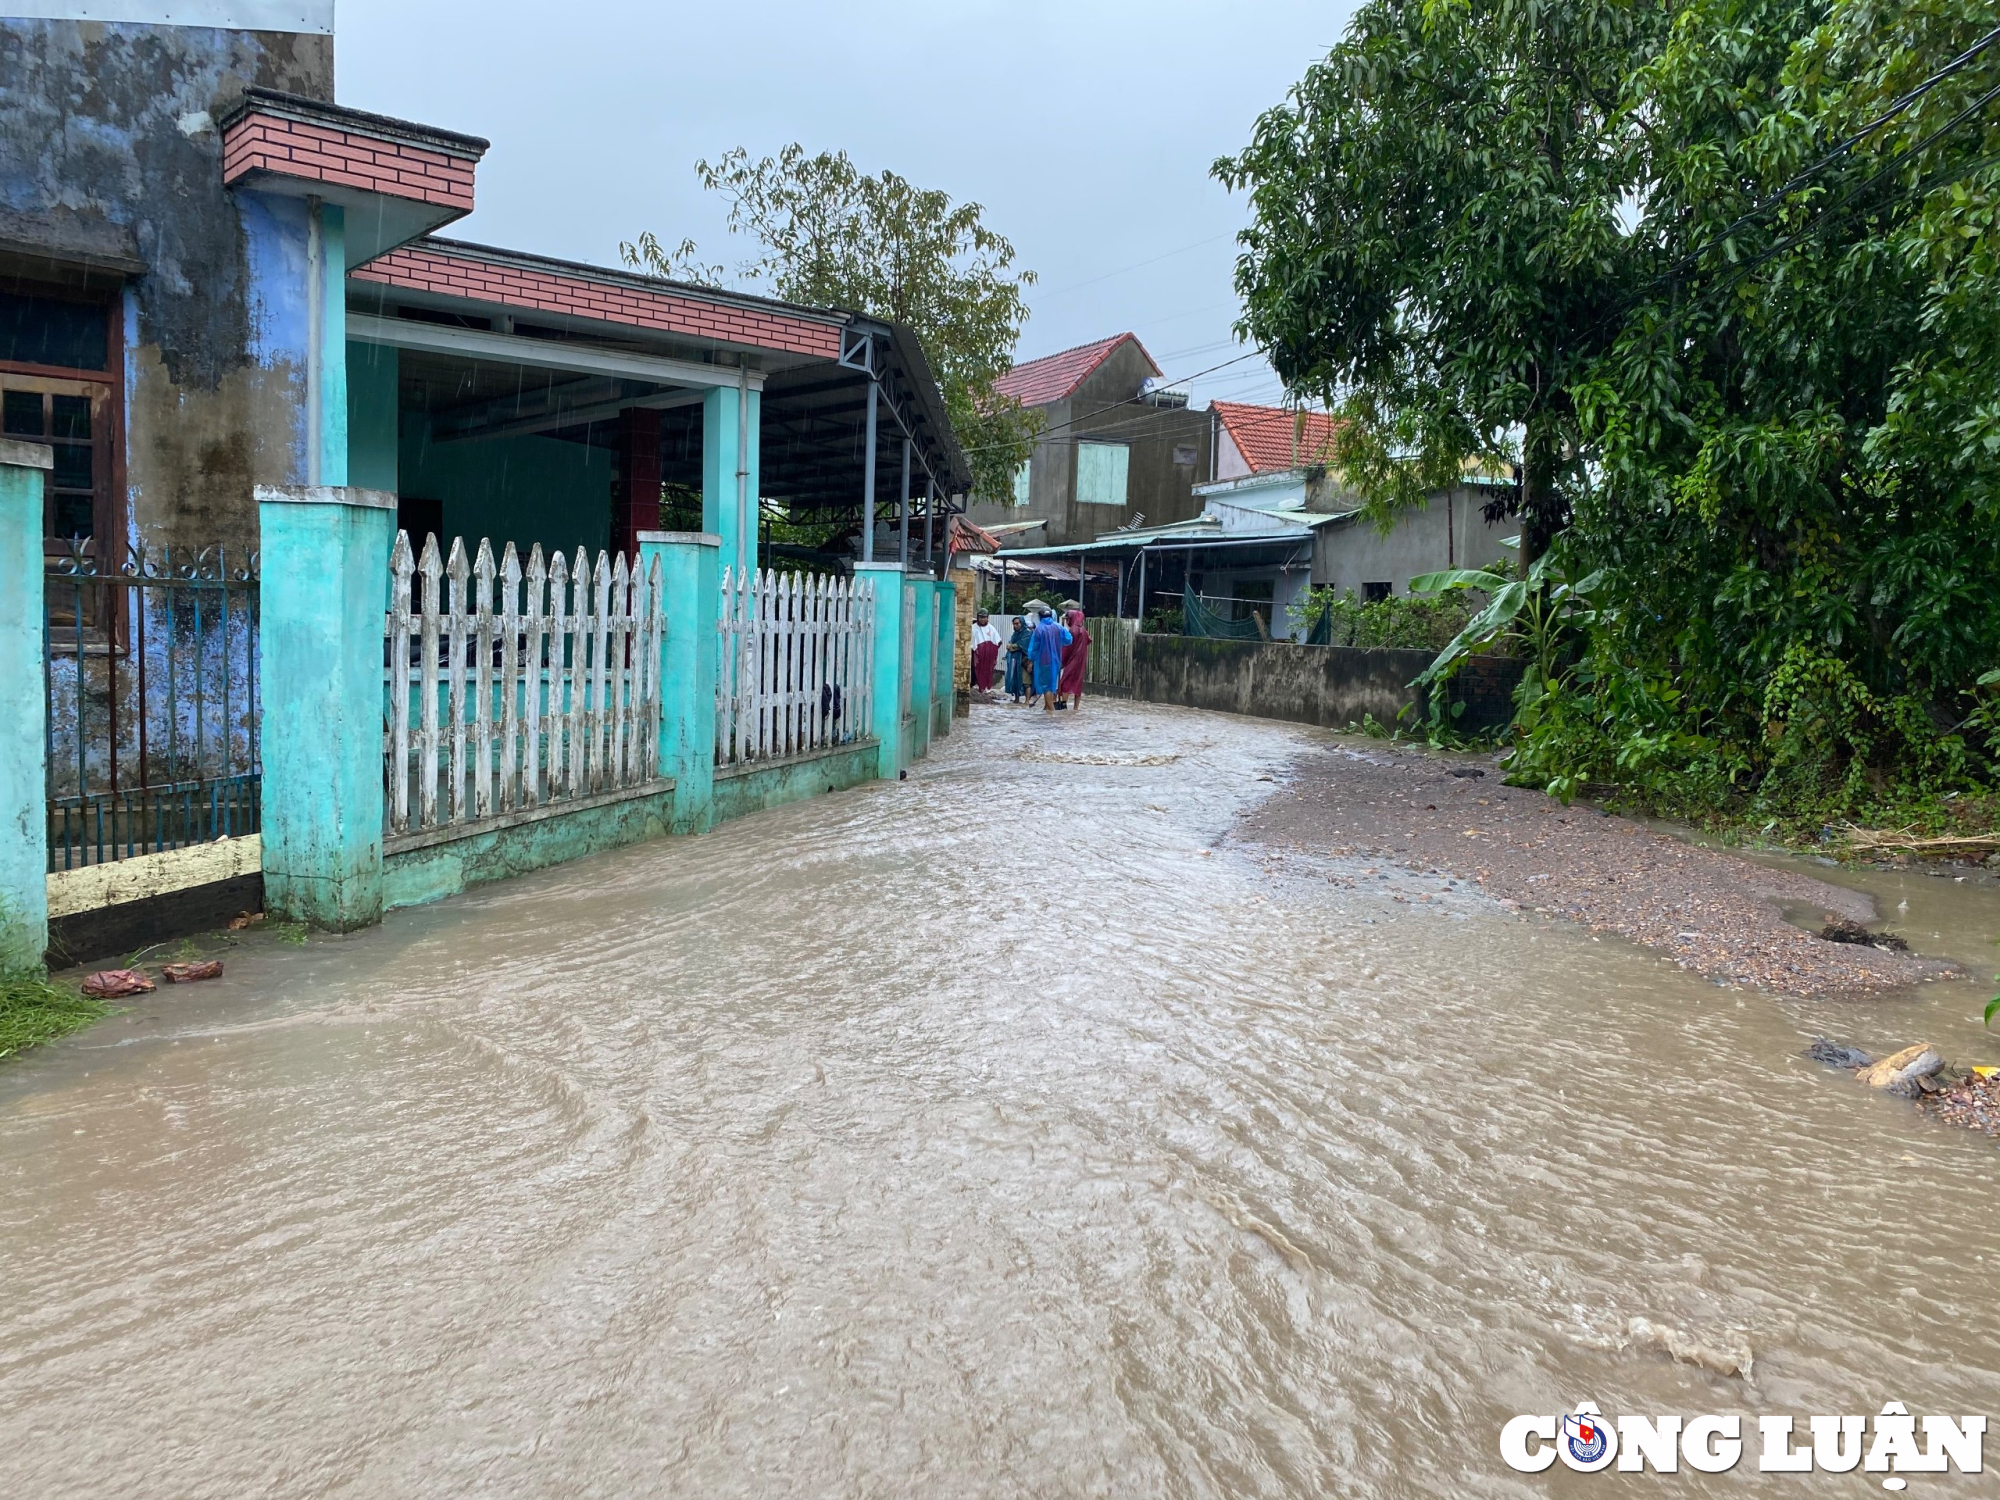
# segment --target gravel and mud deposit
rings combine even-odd
[[[1243,833],[1267,844],[1321,855],[1364,857],[1470,880],[1502,902],[1633,940],[1716,982],[1803,996],[1888,990],[1959,972],[1953,964],[1849,941],[1826,941],[1816,934],[1821,925],[1874,924],[1878,916],[1868,895],[1690,842],[1582,804],[1565,805],[1539,792],[1508,787],[1491,760],[1443,755],[1414,747],[1344,740],[1308,751],[1294,760],[1283,789],[1245,816]]]

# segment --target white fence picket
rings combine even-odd
[[[531,550],[525,571],[511,542],[496,567],[490,542],[482,539],[471,564],[462,538],[452,542],[449,561],[440,567],[436,538],[427,539],[421,561],[413,561],[408,536],[399,533],[390,561],[390,609],[385,622],[384,766],[388,833],[399,835],[458,825],[474,827],[517,811],[597,793],[647,787],[657,778],[662,686],[659,658],[665,637],[663,582],[658,564],[644,569],[601,553],[593,564],[581,548],[570,561],[557,551],[546,565],[539,545]]]
[[[844,744],[867,735],[868,672],[874,603],[872,587],[865,582],[820,575],[802,577],[757,570],[748,572],[725,570],[720,589],[718,676],[716,696],[716,751],[718,764],[742,764],[778,759]]]

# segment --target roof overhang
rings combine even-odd
[[[670,358],[613,348],[348,312],[347,337],[359,343],[459,356],[475,361],[625,378],[685,388],[737,387],[740,383],[760,392],[765,384],[764,374],[749,369]]]
[[[483,139],[435,129],[272,90],[252,88],[217,122],[223,138],[224,185],[280,196],[315,199],[342,207],[346,212],[345,259],[349,270],[469,214],[474,206],[474,169],[489,145]]]

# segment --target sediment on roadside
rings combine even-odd
[[[1540,792],[1505,786],[1492,759],[1447,755],[1412,746],[1341,740],[1298,756],[1278,793],[1244,817],[1242,835],[1272,846],[1327,856],[1372,858],[1470,880],[1499,901],[1633,940],[1712,980],[1801,996],[1886,990],[1958,972],[1951,964],[1852,942],[1829,942],[1785,918],[1787,906],[1830,923],[1874,923],[1877,915],[1870,897],[1796,872],[1772,869],[1723,850],[1700,847],[1645,825],[1580,804],[1566,806]]]

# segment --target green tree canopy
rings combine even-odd
[[[1594,579],[1587,607],[1575,605],[1567,662],[1524,687],[1516,766],[1555,785],[1595,779],[1651,789],[1683,811],[1742,797],[1796,819],[1948,814],[1943,791],[1989,789],[2000,776],[2000,707],[1979,680],[2000,663],[2000,44],[1990,0],[1607,0],[1372,2],[1347,37],[1220,174],[1250,191],[1255,219],[1238,266],[1247,332],[1272,346],[1281,376],[1345,413],[1352,474],[1386,509],[1446,480],[1458,456],[1521,453],[1526,551],[1553,537],[1559,572]]]
[[[755,240],[759,251],[740,267],[741,278],[789,301],[856,311],[905,324],[917,335],[938,379],[950,420],[973,471],[976,494],[1009,494],[1015,469],[1029,457],[1039,417],[994,391],[994,381],[1009,368],[1027,310],[1024,294],[1035,273],[1014,268],[1014,246],[986,225],[978,203],[955,203],[942,191],[917,187],[895,173],[863,174],[844,152],[809,154],[797,143],[755,162],[741,147],[696,167],[704,187],[729,199],[729,230]],[[653,234],[620,246],[627,264],[673,279],[719,283],[723,268],[701,264],[692,240],[669,252]]]
[[[1623,108],[1625,80],[1662,45],[1670,21],[1666,0],[1376,0],[1357,11],[1346,39],[1256,126],[1251,145],[1213,168],[1228,186],[1248,190],[1253,216],[1235,278],[1245,306],[1240,331],[1265,349],[1292,393],[1324,401],[1342,416],[1335,456],[1368,497],[1392,508],[1454,481],[1467,461],[1522,461],[1523,548],[1531,561],[1567,517],[1565,484],[1583,455],[1573,390],[1616,336],[1616,309],[1642,274],[1622,222],[1645,174],[1647,122]]]

